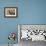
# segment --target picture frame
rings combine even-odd
[[[18,8],[16,7],[5,7],[4,10],[4,17],[9,18],[14,18],[18,17]]]

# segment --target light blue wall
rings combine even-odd
[[[7,37],[10,31],[11,32],[17,32],[18,31],[17,28],[17,24],[46,24],[46,0],[0,0],[0,43],[8,43],[8,41]],[[9,7],[9,6],[13,7],[11,6],[16,7],[18,7],[18,18],[4,18],[4,7]],[[17,43],[17,40],[16,41]]]

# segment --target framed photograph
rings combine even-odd
[[[4,16],[9,18],[13,18],[18,16],[18,8],[16,7],[5,7],[4,10]]]

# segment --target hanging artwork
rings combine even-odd
[[[4,10],[4,16],[6,17],[13,18],[18,16],[18,8],[16,7],[5,7]]]

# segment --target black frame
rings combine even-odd
[[[4,17],[7,18],[17,18],[18,16],[18,7],[5,7],[4,10]],[[5,9],[8,8],[15,8],[16,10],[16,16],[6,16],[5,13]]]

